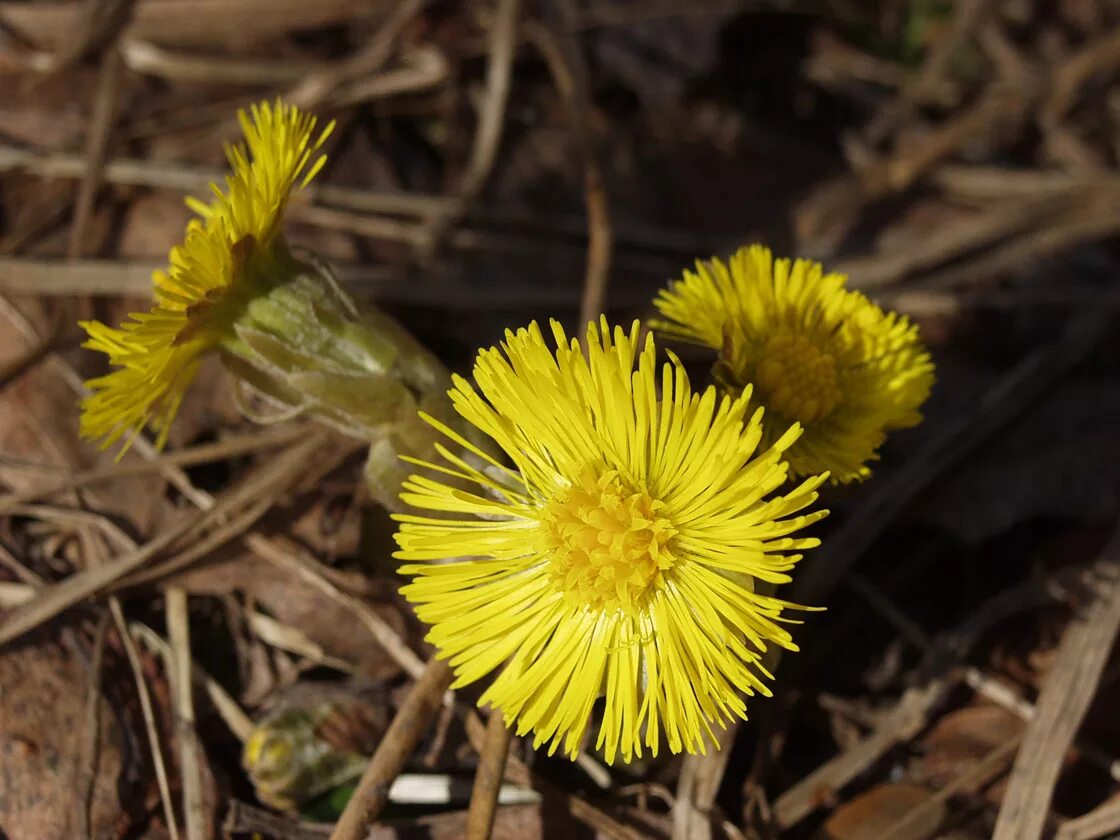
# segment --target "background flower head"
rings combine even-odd
[[[788,476],[784,453],[800,433],[796,426],[762,449],[759,412],[749,415],[749,394],[721,398],[713,387],[696,394],[675,358],[658,370],[652,335],[639,350],[639,328],[611,330],[590,324],[584,342],[570,340],[554,321],[552,349],[535,323],[478,355],[472,384],[457,376],[450,395],[460,416],[494,440],[513,465],[507,467],[444,426],[455,447],[439,446],[443,464],[419,464],[455,480],[458,486],[421,474],[405,483],[402,500],[439,516],[399,514],[398,558],[411,562],[400,570],[415,579],[402,590],[431,628],[428,638],[454,668],[460,686],[499,672],[479,702],[492,704],[518,732],[576,755],[599,697],[605,697],[598,742],[608,761],[642,755],[643,743],[656,754],[662,737],[672,751],[703,752],[712,727],[746,715],[741,692],[769,694],[760,657],[769,644],[796,649],[781,621],[787,603],[756,591],[754,582],[784,583],[800,554],[818,540],[795,534],[825,512],[807,513],[825,476],[813,477],[784,493],[775,493]]]
[[[253,294],[270,285],[276,266],[287,254],[280,231],[285,205],[293,187],[306,185],[325,163],[325,156],[315,156],[334,125],[316,134],[317,119],[279,101],[252,106],[249,113],[238,112],[245,143],[226,147],[231,170],[224,191],[214,184],[210,204],[188,198],[188,205],[200,216],[189,223],[183,243],[171,249],[168,269],[153,274],[153,305],[149,312],[133,314],[117,329],[95,321],[81,323],[89,336],[83,347],[105,353],[116,370],[86,383],[91,392],[82,405],[81,432],[84,437],[101,440],[105,448],[152,423],[159,447],[165,443],[169,428],[203,354],[228,335],[238,311]]]
[[[845,276],[824,271],[819,263],[803,260],[774,259],[769,248],[755,245],[738,250],[726,264],[720,260],[698,261],[695,268],[660,292],[654,303],[663,317],[652,325],[666,336],[710,347],[720,352],[714,375],[734,394],[753,384],[753,404],[766,407],[765,441],[778,440],[790,423],[801,423],[804,433],[788,452],[793,473],[802,476],[829,470],[835,481],[846,482],[865,477],[888,430],[917,425],[934,379],[934,366],[918,335],[918,328],[902,315],[884,311],[859,292],[845,289]]]

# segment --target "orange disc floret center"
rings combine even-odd
[[[763,405],[786,418],[806,424],[821,420],[832,412],[842,397],[835,360],[830,354],[820,349],[805,337],[797,335],[777,335],[768,339],[755,371],[754,382]]]
[[[541,510],[541,525],[550,559],[550,576],[572,605],[608,612],[618,610],[632,615],[661,584],[664,573],[674,565],[672,542],[676,532],[670,521],[661,514],[663,504],[651,498],[645,488],[626,481],[614,469],[603,472],[587,471],[570,487],[556,494]]]

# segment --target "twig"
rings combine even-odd
[[[187,840],[203,840],[207,836],[206,827],[207,820],[204,808],[202,770],[195,721],[187,591],[177,587],[170,587],[166,593],[166,612],[171,651],[170,670],[176,737],[179,750],[180,772],[183,788],[184,821]]]
[[[119,599],[115,596],[109,596],[109,607],[117,632],[125,651],[135,683],[164,814],[164,819],[170,840],[179,840],[179,835],[167,772],[151,699],[136,646],[127,625]]]
[[[1102,552],[1096,566],[1096,590],[1093,598],[1075,617],[1066,631],[1057,652],[1055,663],[1047,677],[1036,705],[1036,715],[1028,724],[993,833],[993,840],[1033,840],[1042,836],[1053,792],[1066,754],[1096,692],[1100,678],[1120,627],[1120,532],[1118,528]]]
[[[500,710],[492,709],[488,723],[486,736],[476,773],[468,811],[465,840],[489,840],[492,830],[512,734]]]
[[[331,840],[361,840],[386,804],[392,782],[402,770],[422,734],[442,704],[442,699],[452,680],[452,671],[445,662],[433,658],[401,706],[377,748],[353,795],[347,804],[331,836]]]

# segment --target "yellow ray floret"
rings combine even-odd
[[[734,393],[753,383],[753,404],[767,409],[765,442],[777,439],[790,423],[800,423],[805,432],[788,453],[793,475],[808,475],[829,470],[834,481],[845,482],[865,477],[888,430],[917,425],[934,379],[934,366],[915,325],[902,315],[885,312],[860,293],[845,289],[846,276],[825,272],[819,263],[803,260],[774,259],[769,249],[755,244],[737,251],[726,264],[718,259],[700,261],[654,300],[663,318],[652,325],[663,335],[711,347],[721,355],[714,371],[718,380]]]
[[[316,135],[316,118],[280,101],[260,104],[238,114],[246,142],[226,148],[231,170],[224,192],[215,184],[210,204],[189,198],[188,204],[201,218],[190,221],[183,243],[171,249],[168,270],[153,273],[153,307],[149,312],[131,314],[118,330],[95,321],[81,323],[90,337],[83,347],[105,353],[116,370],[86,383],[91,392],[82,405],[81,432],[84,437],[101,440],[105,448],[151,423],[162,446],[185,392],[193,378],[201,356],[228,335],[239,308],[254,292],[268,287],[268,263],[283,249],[280,228],[286,203],[292,188],[306,186],[326,161],[318,152],[334,124]]]
[[[639,327],[611,332],[605,321],[589,326],[585,341],[568,340],[558,323],[551,324],[556,347],[551,349],[536,324],[507,335],[502,347],[481,351],[474,370],[475,386],[458,376],[450,393],[458,413],[506,452],[510,468],[433,421],[454,443],[439,450],[446,463],[422,465],[457,480],[458,487],[418,474],[405,483],[401,499],[430,515],[399,515],[398,558],[411,562],[400,570],[414,579],[402,590],[431,628],[428,638],[455,669],[458,687],[498,671],[479,702],[500,708],[508,724],[574,756],[580,748],[598,698],[603,698],[597,744],[610,762],[642,755],[643,744],[656,754],[662,739],[672,751],[703,752],[714,727],[746,714],[742,694],[769,693],[761,657],[768,645],[796,649],[780,617],[788,603],[757,591],[754,583],[783,584],[803,551],[819,541],[794,534],[826,513],[808,513],[824,475],[777,494],[788,474],[783,454],[800,433],[796,426],[761,450],[760,412],[748,415],[749,394],[720,398],[713,387],[697,395],[675,358],[658,370],[652,335],[639,347]]]

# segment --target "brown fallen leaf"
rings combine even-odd
[[[85,706],[90,674],[66,649],[52,640],[5,649],[0,655],[0,833],[10,840],[69,840],[79,836],[87,776],[92,764],[84,753],[88,736]],[[103,697],[100,704],[100,749],[89,807],[91,836],[106,840],[123,836],[131,824],[123,803],[136,797],[136,770],[126,771],[125,758],[126,733],[118,713]]]
[[[921,741],[926,753],[914,761],[910,769],[914,778],[936,787],[944,786],[983,759],[992,751],[1021,732],[1025,724],[1021,719],[1000,706],[986,704],[970,706],[951,712],[940,719]]]
[[[916,807],[926,802],[932,794],[924,786],[908,783],[884,783],[874,787],[838,807],[825,825],[825,831],[830,840],[874,840],[893,827]],[[917,823],[907,826],[904,834],[894,836],[891,840],[926,840],[936,833],[945,815],[945,807],[930,811],[929,817]]]

